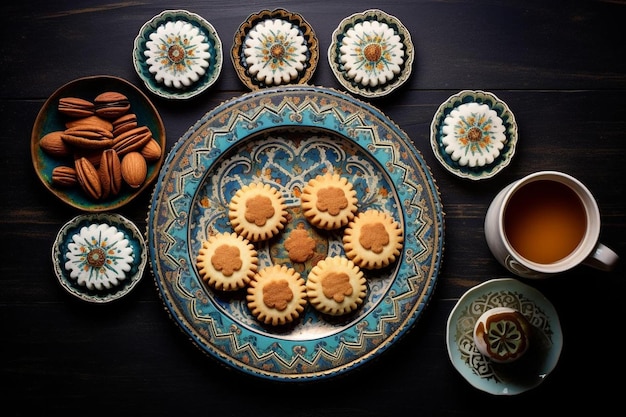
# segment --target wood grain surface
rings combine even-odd
[[[621,353],[626,288],[623,261],[609,274],[582,266],[552,279],[529,282],[553,303],[561,321],[564,345],[558,366],[539,387],[515,397],[491,396],[470,386],[451,365],[445,345],[446,320],[455,303],[468,289],[489,279],[511,275],[493,259],[483,236],[483,220],[489,202],[503,186],[531,172],[550,169],[572,173],[588,186],[598,200],[602,221],[601,241],[626,257],[626,104],[626,40],[623,29],[626,13],[625,1],[376,1],[360,0],[295,2],[283,1],[62,1],[16,1],[2,6],[0,57],[0,114],[2,118],[0,164],[0,234],[2,241],[0,272],[0,369],[5,388],[0,393],[4,416],[62,413],[66,415],[367,416],[423,415],[427,416],[543,415],[584,407],[602,413],[622,405],[625,366]],[[184,9],[200,14],[216,28],[225,48],[224,66],[219,80],[205,93],[184,103],[150,96],[166,126],[168,151],[200,117],[222,102],[248,92],[235,73],[228,55],[236,29],[251,13],[280,7],[302,14],[315,30],[320,44],[320,61],[310,84],[343,90],[332,74],[326,53],[334,29],[345,16],[377,7],[399,18],[411,33],[416,53],[412,76],[403,87],[385,98],[368,100],[407,133],[428,164],[439,187],[445,214],[445,247],[443,263],[431,302],[412,330],[374,361],[339,378],[304,384],[269,382],[226,367],[199,351],[169,318],[148,268],[137,288],[119,303],[103,306],[83,304],[69,296],[57,283],[51,264],[51,244],[62,225],[78,213],[47,191],[34,172],[29,145],[32,125],[44,101],[60,86],[79,77],[101,74],[123,77],[145,90],[131,63],[133,41],[143,24],[164,9]],[[478,182],[459,179],[444,169],[435,158],[429,144],[430,123],[439,104],[463,88],[491,91],[510,106],[519,126],[518,148],[511,164],[494,178]],[[150,195],[149,191],[117,211],[145,229]]]

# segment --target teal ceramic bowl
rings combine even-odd
[[[155,180],[164,158],[166,142],[166,135],[163,122],[156,108],[145,94],[134,85],[122,78],[104,75],[98,75],[77,79],[69,82],[58,89],[48,98],[40,110],[35,120],[31,135],[31,152],[34,168],[44,187],[66,204],[86,212],[98,212],[114,210],[123,206],[131,201],[140,194]],[[40,145],[40,141],[43,136],[51,132],[65,130],[67,122],[73,119],[59,113],[57,106],[60,98],[72,97],[92,100],[102,92],[114,91],[124,94],[130,101],[130,111],[137,116],[138,125],[146,125],[152,133],[153,138],[158,142],[161,148],[161,155],[158,160],[148,163],[148,170],[146,179],[140,187],[134,188],[123,186],[118,194],[104,200],[95,200],[91,198],[82,190],[80,186],[64,187],[55,186],[52,182],[52,173],[54,168],[60,165],[73,166],[73,160],[72,156],[61,158],[52,156],[43,151]]]

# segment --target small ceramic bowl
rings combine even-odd
[[[71,206],[87,212],[99,212],[113,210],[121,207],[130,202],[149,186],[156,178],[164,160],[166,141],[166,135],[163,122],[156,108],[145,94],[134,85],[124,79],[112,76],[99,75],[77,79],[69,82],[57,89],[46,101],[37,116],[31,134],[31,156],[36,173],[45,187],[62,201]],[[149,128],[153,137],[161,147],[161,155],[157,160],[147,163],[147,173],[145,181],[138,188],[133,188],[123,185],[119,193],[106,199],[96,200],[90,197],[77,185],[69,187],[60,187],[52,184],[52,174],[54,169],[60,165],[73,166],[73,156],[59,157],[53,156],[43,151],[40,145],[40,140],[48,133],[65,130],[67,122],[75,119],[58,112],[59,99],[71,97],[92,101],[95,97],[104,92],[119,92],[127,97],[130,105],[129,113],[135,113],[138,126],[145,126]]]
[[[216,30],[208,21],[197,14],[184,10],[165,10],[148,21],[142,26],[134,42],[133,61],[136,72],[151,92],[166,99],[188,99],[203,93],[218,80],[223,64],[223,53],[221,41]]]
[[[237,74],[244,85],[252,90],[288,84],[306,84],[311,78],[317,67],[319,56],[319,47],[318,40],[312,27],[300,14],[290,12],[284,9],[264,10],[250,15],[239,27],[235,34],[231,51],[231,58]]]
[[[367,98],[381,97],[389,94],[405,83],[411,75],[414,58],[414,48],[410,34],[408,30],[399,19],[378,9],[371,9],[360,13],[356,13],[342,20],[333,33],[328,51],[328,62],[338,82],[351,93]]]
[[[54,271],[61,286],[70,294],[86,302],[102,304],[117,300],[130,292],[141,281],[147,260],[146,244],[142,234],[134,223],[119,214],[111,213],[90,213],[79,215],[67,222],[59,231],[52,247],[52,259]]]
[[[455,369],[473,386],[478,389],[494,395],[516,395],[537,387],[556,367],[562,350],[563,338],[558,314],[551,302],[536,289],[513,278],[500,278],[487,281],[468,290],[459,300],[451,312],[447,321],[446,344],[450,360]],[[501,312],[503,307],[508,311],[513,311],[524,316],[523,324],[519,318],[514,318],[511,330],[518,325],[523,326],[528,338],[528,345],[518,351],[514,361],[498,361],[488,355],[484,355],[475,341],[474,333],[477,323],[493,313]],[[498,359],[504,359],[505,355]]]
[[[507,104],[492,93],[478,90],[463,90],[450,97],[440,105],[432,120],[430,139],[432,149],[438,161],[450,172],[460,177],[472,180],[480,180],[492,177],[508,166],[515,152],[518,136],[517,124],[514,116]]]

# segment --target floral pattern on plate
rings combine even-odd
[[[259,82],[269,86],[282,84],[290,82],[298,77],[298,73],[305,68],[307,47],[304,37],[300,35],[299,29],[295,25],[280,19],[266,19],[256,24],[250,31],[244,47],[244,53],[250,74],[256,77]]]
[[[333,73],[340,84],[352,93],[367,98],[381,97],[389,94],[405,83],[411,75],[414,58],[414,48],[410,34],[407,28],[395,17],[377,9],[371,9],[360,13],[356,13],[342,20],[338,27],[334,30],[328,52],[328,60]]]
[[[515,153],[518,136],[518,131],[515,117],[508,105],[492,93],[478,90],[463,90],[451,96],[439,106],[431,123],[430,142],[434,155],[445,169],[457,176],[472,180],[481,180],[493,177],[510,163]],[[472,155],[471,159],[477,162],[479,158],[485,158],[483,165],[477,163],[471,166],[469,153],[476,149],[469,139],[464,145],[463,135],[459,136],[460,140],[455,145],[448,128],[451,124],[460,130],[475,127],[480,129],[480,136],[476,130],[472,133],[479,143],[483,139],[481,152],[489,152],[489,159],[484,153]],[[470,120],[473,110],[478,110],[475,115],[486,115],[493,123],[482,123],[480,117]],[[466,107],[470,103],[475,103],[478,107]],[[467,154],[462,159],[458,153]],[[462,119],[458,108],[463,111]],[[489,142],[484,142],[485,138],[489,138]],[[480,106],[487,106],[489,111]],[[487,164],[491,157],[493,161]],[[502,125],[503,129],[498,126]]]
[[[62,226],[55,239],[52,249],[52,259],[54,271],[61,286],[71,295],[83,301],[99,304],[108,303],[121,298],[130,292],[141,281],[147,260],[147,252],[143,234],[134,223],[119,214],[111,213],[92,213],[78,215]]]
[[[147,58],[148,69],[155,77],[157,81],[168,87],[185,88],[198,81],[200,77],[204,75],[208,67],[211,54],[209,50],[209,44],[198,28],[187,22],[182,21],[169,21],[161,25],[149,36],[150,40],[146,44],[147,50],[143,53]]]
[[[426,164],[405,133],[376,109],[344,93],[320,87],[285,85],[252,92],[222,104],[205,115],[172,149],[155,189],[148,214],[148,243],[150,258],[158,289],[167,308],[174,320],[200,349],[228,365],[252,375],[277,380],[301,380],[322,379],[349,371],[376,357],[408,331],[426,306],[435,286],[443,253],[443,212],[437,188]],[[285,198],[290,223],[276,239],[257,245],[259,267],[291,263],[285,241],[294,229],[303,226],[314,240],[317,258],[342,254],[341,231],[316,231],[304,220],[300,204],[301,190],[310,178],[329,170],[340,172],[354,183],[360,210],[375,207],[391,213],[403,227],[405,239],[402,253],[389,268],[368,272],[368,295],[360,309],[342,317],[327,319],[308,306],[301,320],[286,327],[268,329],[253,318],[244,303],[245,293],[223,295],[211,290],[202,280],[194,265],[202,240],[212,233],[233,230],[228,221],[228,201],[242,185],[258,180],[276,186]],[[306,277],[313,263],[306,261],[293,266]]]
[[[134,42],[133,53],[133,64],[137,73],[149,91],[158,96],[173,100],[193,98],[204,92],[216,82],[221,74],[223,63],[222,43],[214,27],[205,19],[199,15],[185,10],[165,10],[145,23],[141,28]],[[198,61],[180,60],[191,52],[191,44],[199,46],[193,52],[195,58],[201,57],[209,63],[205,68]],[[151,55],[155,57],[161,56],[161,61],[151,59]],[[154,73],[160,63],[164,65]],[[163,83],[167,78],[171,83]],[[167,52],[167,57],[160,54]],[[159,76],[164,76],[162,81]]]
[[[522,393],[539,385],[557,365],[562,346],[562,335],[559,319],[553,305],[538,290],[515,279],[501,278],[487,281],[467,291],[458,301],[448,317],[446,343],[449,356],[453,365],[466,380],[476,388],[495,395],[513,395]],[[510,307],[520,312],[531,325],[529,348],[522,357],[511,363],[495,363],[481,354],[474,341],[473,333],[476,322],[484,312],[497,307]]]
[[[83,226],[80,231],[72,236],[72,240],[68,245],[68,250],[66,254],[67,261],[64,266],[70,273],[70,278],[75,279],[79,285],[85,286],[91,290],[95,289],[99,290],[111,288],[126,278],[126,273],[130,271],[134,257],[133,250],[124,234],[115,227],[104,223],[100,224],[94,224]]]
[[[298,84],[306,84],[311,78],[317,66],[319,55],[319,44],[313,28],[301,15],[284,9],[265,10],[252,14],[241,24],[236,33],[231,51],[231,58],[237,74],[243,84],[253,90],[279,85]]]

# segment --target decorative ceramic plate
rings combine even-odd
[[[328,61],[333,72],[338,81],[350,92],[366,98],[381,97],[387,95],[405,83],[410,76],[414,59],[414,47],[408,29],[395,17],[377,9],[371,9],[360,13],[356,13],[342,20],[333,33],[328,51]]]
[[[202,350],[226,364],[250,374],[276,380],[312,380],[344,373],[376,357],[409,330],[425,308],[433,292],[441,264],[444,242],[444,217],[437,187],[420,153],[414,148],[406,134],[378,110],[343,93],[320,87],[283,86],[258,90],[224,103],[208,113],[186,132],[170,152],[155,188],[148,216],[148,239],[152,268],[159,292],[172,318],[197,346]],[[368,294],[360,309],[346,316],[332,319],[319,315],[309,304],[297,321],[290,326],[270,327],[260,324],[250,313],[245,302],[245,291],[230,295],[213,292],[199,276],[196,259],[203,240],[213,233],[233,230],[227,215],[231,197],[244,185],[257,180],[276,187],[288,205],[288,224],[281,233],[265,243],[257,244],[259,269],[276,264],[292,267],[306,277],[314,262],[291,263],[283,244],[291,229],[302,226],[314,237],[316,252],[320,257],[343,254],[342,231],[326,232],[312,229],[304,219],[300,206],[300,192],[311,178],[329,170],[339,173],[353,183],[359,201],[358,210],[374,208],[388,212],[401,224],[404,232],[403,252],[388,268],[367,272]]]
[[[502,278],[487,281],[469,290],[461,297],[448,318],[446,341],[450,360],[459,373],[473,386],[488,393],[498,395],[512,395],[519,394],[537,386],[547,377],[557,364],[562,347],[562,334],[558,316],[552,304],[536,289],[511,278]],[[529,349],[521,358],[512,363],[498,364],[489,360],[478,351],[473,339],[473,331],[475,323],[482,313],[494,307],[510,307],[516,309],[525,316],[533,327]]]
[[[67,83],[54,92],[46,101],[37,116],[31,134],[31,154],[35,171],[46,188],[66,204],[87,212],[99,212],[113,210],[121,207],[131,201],[155,181],[165,156],[166,136],[163,122],[156,108],[145,94],[133,84],[121,78],[110,76],[101,75],[81,78]],[[159,144],[161,148],[161,155],[157,161],[147,163],[148,170],[146,179],[140,187],[134,188],[123,185],[117,195],[104,199],[96,200],[88,196],[79,185],[68,187],[60,187],[52,184],[52,174],[54,169],[61,165],[73,167],[74,161],[73,155],[62,157],[55,157],[43,151],[40,145],[40,139],[48,133],[66,130],[66,123],[74,119],[65,116],[58,111],[59,99],[71,97],[92,101],[95,97],[104,92],[118,92],[124,94],[130,101],[130,113],[136,114],[138,126],[146,126],[150,129],[152,136]]]
[[[62,287],[70,294],[84,301],[100,304],[107,303],[118,299],[129,293],[141,280],[148,259],[144,237],[135,224],[121,215],[113,213],[91,213],[77,216],[65,224],[58,233],[52,247],[52,260],[55,273]]]
[[[514,116],[506,103],[502,101],[492,93],[478,90],[463,90],[448,98],[437,110],[431,123],[431,133],[430,140],[432,149],[438,161],[450,172],[460,177],[472,180],[480,180],[492,177],[509,165],[515,152],[518,136],[517,124]],[[462,138],[458,143],[464,145],[459,148],[448,147],[444,139],[448,133],[444,132],[444,127],[447,119],[457,123],[455,128],[481,132],[478,136],[466,140]],[[474,121],[468,118],[455,116],[454,111],[470,103],[487,106],[488,109],[496,113],[492,120],[480,120]],[[461,165],[464,158],[458,158],[459,154],[470,154],[475,151],[477,157],[484,158],[484,153],[491,150],[495,151],[492,162],[473,166],[468,163]],[[503,126],[503,131],[496,134],[503,134],[502,148],[496,152],[494,145],[495,132],[493,130],[493,123]],[[473,145],[478,142],[480,142],[474,149]],[[450,152],[446,151],[447,147]]]
[[[188,99],[203,93],[218,80],[223,64],[223,53],[221,41],[214,27],[205,19],[199,15],[185,10],[165,10],[151,19],[142,26],[134,42],[133,61],[136,72],[151,92],[166,99]],[[198,63],[203,61],[208,66],[203,66]],[[162,51],[159,59],[157,51]],[[171,81],[168,86],[164,80]],[[155,62],[150,59],[154,56]]]
[[[284,9],[264,10],[250,15],[240,26],[234,37],[231,53],[231,58],[237,74],[244,85],[252,90],[287,84],[306,84],[311,78],[317,66],[319,58],[319,49],[318,40],[312,27],[300,14],[290,12]],[[268,78],[259,77],[264,73],[268,76],[273,75],[280,79],[281,74],[290,74],[287,81],[281,80],[266,82]],[[275,20],[281,27],[263,27],[271,20]],[[263,67],[259,73],[257,68]]]

